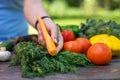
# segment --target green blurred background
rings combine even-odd
[[[120,0],[43,0],[44,7],[45,7],[48,13],[55,23],[61,25],[69,25],[71,24],[76,25],[80,25],[80,24],[85,22],[87,18],[94,19],[102,19],[107,21],[108,20],[114,20],[118,23],[120,24]],[[30,28],[29,32],[34,32],[32,28]]]

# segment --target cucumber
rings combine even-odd
[[[8,41],[10,42],[3,42],[0,44],[0,48],[3,47],[7,48],[6,49],[6,50],[11,51],[13,49],[14,43],[13,41]]]

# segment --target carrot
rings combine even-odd
[[[48,32],[44,23],[40,17],[39,16],[38,21],[40,26],[38,27],[39,31],[40,29],[42,33],[45,41],[48,52],[50,55],[55,56],[57,52],[57,50],[56,46],[54,42],[48,33]]]

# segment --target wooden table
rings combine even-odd
[[[110,79],[113,80],[120,80],[120,55],[118,56],[113,58],[109,65],[103,66],[96,66],[84,67],[80,67],[78,68],[78,72],[74,74],[72,73],[63,74],[59,74],[49,75],[43,78],[39,77],[31,79],[33,80],[84,80],[82,79],[87,80],[92,80],[97,79],[102,80],[100,79],[105,80],[105,79],[110,80]],[[0,62],[0,80],[32,80],[28,78],[22,78],[21,75],[21,71],[20,66],[10,67],[8,67],[9,62]]]

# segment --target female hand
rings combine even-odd
[[[63,45],[63,38],[59,29],[58,30],[58,26],[49,18],[44,18],[43,21],[45,24],[48,31],[48,32],[55,43],[57,47],[57,53],[62,49]],[[40,30],[38,32],[38,40],[39,44],[45,45],[45,41],[42,34]],[[39,25],[38,24],[38,26],[39,26]]]

